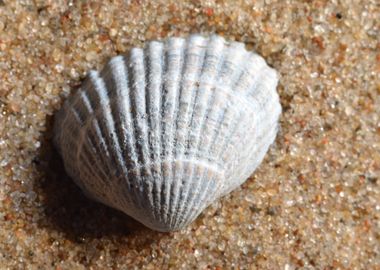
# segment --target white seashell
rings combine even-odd
[[[277,73],[269,67],[261,57],[254,53],[246,51],[243,43],[225,41],[222,37],[214,35],[208,38],[196,35],[185,38],[170,38],[163,42],[149,42],[144,49],[133,48],[127,56],[113,57],[101,72],[91,71],[79,90],[70,97],[56,116],[55,127],[55,143],[63,158],[66,171],[88,195],[135,218],[150,228],[161,231],[178,230],[190,223],[213,201],[237,187],[246,180],[260,163],[276,135],[281,108],[276,90]]]

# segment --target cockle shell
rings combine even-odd
[[[163,42],[155,41],[147,43],[145,49],[133,48],[127,56],[117,56],[111,59],[101,72],[91,71],[79,90],[70,97],[56,116],[54,141],[62,157],[68,173],[86,194],[103,203],[124,212],[151,228],[160,231],[178,230],[190,223],[212,202],[242,184],[260,163],[276,136],[281,108],[276,88],[278,80],[277,73],[257,54],[247,51],[243,43],[226,41],[220,36],[203,37],[199,35],[192,35],[187,38],[169,38]]]

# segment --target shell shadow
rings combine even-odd
[[[138,237],[144,234],[146,241],[144,241],[142,248],[161,237],[168,234],[156,232],[151,230],[135,220],[123,213],[87,198],[81,190],[66,173],[61,157],[54,147],[52,141],[52,131],[53,117],[47,118],[47,129],[42,140],[41,152],[38,158],[35,162],[39,170],[44,176],[38,183],[37,189],[42,198],[44,213],[45,218],[40,220],[39,225],[50,230],[54,230],[62,232],[71,241],[80,243],[88,240],[106,237],[110,238],[116,241],[128,242],[128,239]]]

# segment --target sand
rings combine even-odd
[[[378,0],[326,1],[104,1],[89,3],[82,1],[22,1],[0,0],[0,269],[285,269],[380,269],[380,4]],[[133,46],[143,46],[145,41],[173,36],[185,36],[193,32],[217,33],[231,40],[241,41],[264,57],[280,74],[279,92],[283,109],[280,132],[262,164],[244,185],[208,208],[192,225],[180,232],[162,233],[151,231],[125,215],[88,199],[66,174],[61,160],[51,144],[53,115],[71,91],[75,91],[88,70],[101,68],[110,57],[127,51]]]

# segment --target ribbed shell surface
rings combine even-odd
[[[90,71],[81,88],[72,95],[57,114],[55,121],[55,144],[61,154],[68,173],[86,194],[99,201],[124,212],[151,228],[160,231],[169,231],[181,229],[195,219],[203,209],[216,199],[229,192],[245,181],[260,163],[276,135],[281,108],[276,90],[277,75],[260,56],[245,49],[243,43],[227,42],[220,36],[203,37],[199,35],[193,35],[186,38],[170,38],[162,42],[149,42],[144,49],[134,48],[125,56],[118,56],[111,59],[101,72]]]

